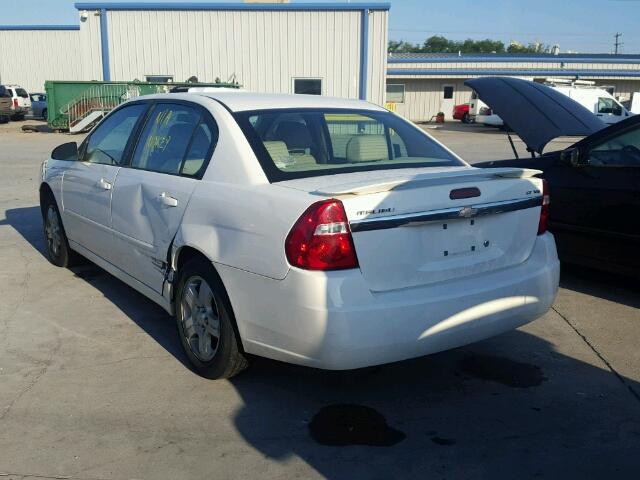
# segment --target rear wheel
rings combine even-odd
[[[248,366],[248,361],[240,349],[234,328],[235,322],[229,300],[223,285],[213,267],[201,258],[194,258],[185,264],[179,273],[176,295],[176,318],[182,345],[192,364],[202,376],[213,379],[229,378],[236,375]]]
[[[468,113],[466,113],[463,115],[462,122],[466,124],[470,123],[470,117]]]

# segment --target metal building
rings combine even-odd
[[[365,99],[380,104],[384,104],[388,13],[390,6],[386,3],[305,3],[283,4],[242,3],[76,3],[80,19],[79,26],[22,26],[0,27],[0,80],[5,83],[17,83],[32,91],[43,90],[44,80],[105,80],[120,81],[169,79],[182,82],[193,76],[202,82],[234,79],[250,91],[284,93],[319,93],[324,95]],[[27,61],[15,62],[15,51],[29,52]]]
[[[594,81],[596,85],[607,86],[620,101],[628,100],[633,92],[640,91],[640,55],[576,54],[535,54],[519,55],[507,54],[465,55],[443,54],[396,54],[388,57],[386,102],[389,108],[413,121],[428,121],[441,110],[450,119],[454,105],[469,102],[472,90],[464,86],[465,79],[491,75],[519,77],[534,80],[550,78],[569,78]]]

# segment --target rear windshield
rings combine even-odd
[[[378,112],[354,110],[282,109],[241,112],[235,114],[236,119],[244,132],[270,181],[275,181],[357,171],[385,170],[389,169],[446,166],[464,165],[448,151],[411,124],[388,112]]]
[[[25,90],[21,88],[16,88],[16,95],[22,98],[29,98],[29,96]]]

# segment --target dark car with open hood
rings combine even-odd
[[[640,114],[608,127],[598,118],[575,101],[542,84],[513,78],[486,77],[469,80],[464,83],[475,90],[480,98],[496,112],[526,144],[531,157],[488,162],[473,165],[481,167],[502,167],[513,166],[538,169],[547,181],[551,200],[549,226],[556,239],[558,251],[561,260],[625,274],[640,275],[640,157]],[[561,151],[542,152],[549,141],[560,136],[585,136],[582,140]]]

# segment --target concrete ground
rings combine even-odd
[[[640,290],[637,282],[583,269],[563,268],[560,293],[553,309],[542,318],[518,330],[459,349],[406,362],[344,374],[323,372],[256,358],[250,369],[231,381],[208,381],[191,372],[182,352],[173,319],[142,296],[90,263],[69,271],[51,266],[44,256],[37,191],[38,166],[54,146],[74,138],[57,134],[17,132],[19,124],[0,125],[0,429],[0,478],[146,479],[307,478],[508,478],[637,478],[640,447]],[[508,158],[509,149],[499,145],[504,134],[453,125],[433,133],[469,159]],[[359,442],[386,446],[319,444],[340,442],[359,435]],[[337,418],[322,408],[337,404]]]

